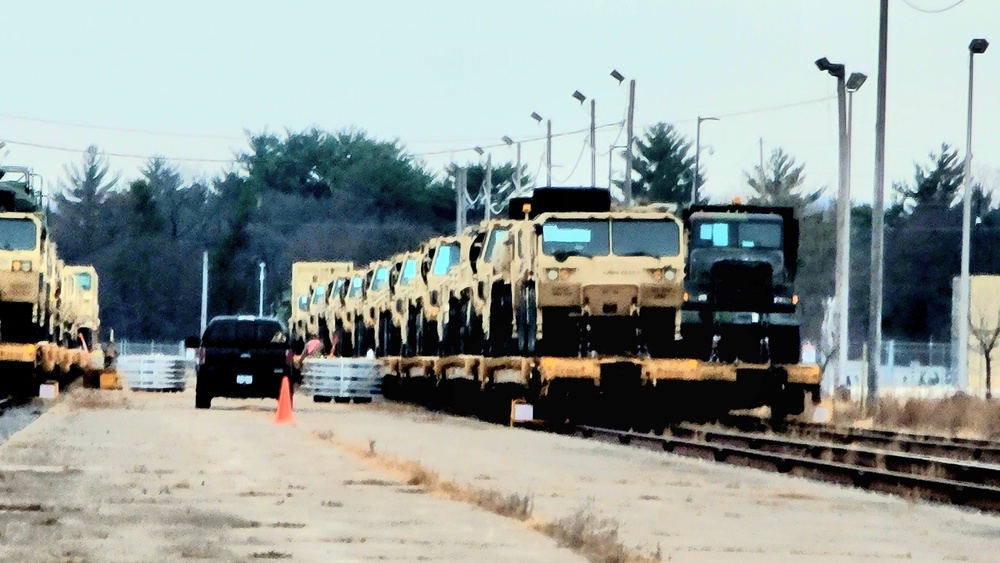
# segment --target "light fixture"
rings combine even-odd
[[[510,137],[506,135],[502,137],[502,141],[507,145],[509,146],[513,144],[515,142]]]
[[[534,112],[532,112],[531,115],[531,117],[535,120],[540,123],[541,122],[543,118],[538,113]]]
[[[855,92],[860,89],[860,88],[868,77],[864,74],[859,72],[853,72],[849,77],[846,83],[846,88],[848,92]]]
[[[484,150],[479,146],[475,146],[474,149],[477,154],[482,155],[484,154]]]
[[[623,81],[625,77],[620,73],[616,70],[612,70],[610,74],[611,76],[619,82],[619,84]]]
[[[973,54],[983,54],[986,50],[988,48],[989,44],[987,40],[983,38],[974,39],[970,42],[969,49]]]
[[[845,74],[845,67],[843,64],[831,63],[825,56],[815,61],[817,68],[822,71],[825,71],[838,78],[844,78]]]
[[[582,94],[579,90],[575,90],[573,94],[572,93],[572,97],[578,100],[581,104],[586,100],[586,96]]]

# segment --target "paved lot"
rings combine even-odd
[[[448,561],[582,561],[582,556],[558,545],[536,529],[585,523],[619,541],[636,554],[658,554],[663,561],[840,561],[886,559],[992,561],[1000,551],[1000,518],[773,474],[573,438],[502,427],[388,403],[365,406],[316,404],[297,396],[295,426],[272,424],[273,401],[217,400],[209,412],[193,409],[193,394],[146,394],[76,390],[0,447],[0,561],[242,561],[283,559],[297,561],[429,560]],[[532,518],[525,523],[476,508],[466,494],[442,494],[448,487],[532,498]],[[449,486],[436,488],[407,484],[413,467],[414,462]]]

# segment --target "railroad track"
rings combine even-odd
[[[751,432],[761,432],[774,431],[785,435],[846,445],[852,445],[934,456],[989,463],[1000,463],[1000,442],[989,440],[951,437],[878,429],[863,429],[819,423],[795,421],[789,421],[776,428],[757,417],[736,416],[721,421],[723,425]]]
[[[1000,512],[1000,465],[854,444],[845,444],[802,436],[715,428],[699,425],[679,424],[668,427],[668,432],[661,436],[586,426],[575,427],[575,433],[582,436],[734,464],[772,470],[909,497],[916,497],[991,511]]]

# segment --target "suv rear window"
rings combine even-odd
[[[203,340],[203,346],[214,347],[273,346],[284,347],[287,340],[284,329],[279,322],[272,320],[227,320],[212,321],[207,328]]]

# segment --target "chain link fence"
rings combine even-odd
[[[957,379],[953,360],[954,350],[950,342],[924,342],[883,340],[877,379],[878,395],[905,398],[912,397],[931,398],[951,396],[963,390]],[[844,381],[836,382],[836,387],[849,392],[852,399],[858,399],[867,394],[868,353],[863,342],[853,342],[849,349]],[[827,364],[824,374],[824,387],[827,392],[833,392],[836,367],[834,360]]]

